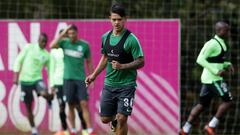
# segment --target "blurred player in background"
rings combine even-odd
[[[233,99],[231,94],[227,87],[227,86],[223,79],[223,75],[229,71],[232,73],[234,72],[234,68],[230,62],[226,61],[226,54],[228,50],[228,47],[225,42],[229,35],[229,26],[226,22],[220,21],[216,23],[215,28],[216,35],[204,45],[197,59],[197,63],[203,67],[203,72],[201,77],[202,87],[200,94],[200,102],[193,108],[187,121],[184,125],[179,135],[188,135],[194,121],[211,103],[212,97],[219,96],[223,101],[220,105],[215,115],[211,120],[204,128],[205,132],[209,135],[216,135],[215,130],[216,127],[219,123],[220,118],[224,115],[224,113],[232,107],[233,103]]]
[[[18,85],[18,80],[20,81],[22,97],[26,106],[27,114],[28,115],[28,119],[32,128],[32,135],[38,135],[38,131],[36,127],[34,122],[34,118],[32,110],[33,92],[34,89],[38,95],[42,96],[47,99],[48,103],[51,103],[52,98],[53,100],[53,95],[48,94],[47,88],[43,81],[42,75],[42,71],[44,66],[49,67],[49,53],[45,49],[47,42],[48,39],[46,34],[45,33],[41,33],[37,44],[30,44],[25,46],[16,59],[13,70],[14,72],[14,84]]]
[[[61,122],[62,128],[65,132],[66,135],[67,133],[67,126],[65,108],[65,102],[63,99],[64,94],[63,89],[63,82],[64,64],[63,60],[64,56],[63,51],[61,48],[54,48],[56,49],[51,49],[50,58],[50,75],[49,73],[50,79],[50,86],[53,93],[57,95],[57,99],[59,104],[60,111],[59,114]],[[86,124],[83,118],[81,109],[79,103],[77,109],[83,130],[82,131],[82,135],[88,135],[86,128]],[[67,38],[67,34],[66,34],[61,38]],[[61,33],[63,32],[63,28],[60,32]]]
[[[136,85],[137,69],[144,67],[144,59],[142,50],[139,42],[136,36],[124,27],[127,20],[125,10],[123,6],[119,4],[114,4],[111,9],[110,14],[110,20],[112,24],[113,29],[109,31],[102,36],[102,56],[97,67],[91,75],[87,77],[85,81],[87,85],[90,85],[102,71],[106,68],[106,75],[102,92],[100,104],[100,111],[101,119],[103,123],[107,123],[112,122],[112,130],[116,131],[116,135],[127,135],[128,131],[128,127],[127,122],[128,116],[131,115],[133,105],[133,101],[135,96]]]
[[[89,111],[87,102],[88,100],[88,94],[87,89],[84,82],[85,78],[85,75],[84,64],[86,58],[87,67],[89,72],[92,73],[93,71],[92,59],[91,58],[90,50],[89,46],[87,42],[83,40],[79,40],[77,36],[78,30],[76,26],[75,25],[71,25],[61,33],[57,38],[53,40],[51,44],[51,48],[62,48],[64,53],[64,95],[65,99],[69,106],[69,120],[71,124],[72,128],[71,129],[71,134],[74,135],[77,133],[75,126],[75,116],[74,109],[78,107],[79,103],[83,112],[83,117],[86,123],[88,132],[91,135],[95,135],[91,124]],[[66,33],[68,34],[68,38],[62,39]]]

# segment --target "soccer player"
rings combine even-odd
[[[131,115],[133,105],[133,101],[135,96],[136,85],[137,69],[144,67],[144,56],[142,51],[141,46],[136,36],[124,27],[127,20],[126,13],[124,7],[120,4],[114,4],[110,11],[110,19],[113,29],[105,33],[102,37],[102,54],[101,58],[97,67],[91,75],[87,77],[85,81],[86,85],[90,85],[102,71],[106,68],[106,75],[100,101],[100,114],[102,123],[107,123],[112,122],[112,130],[116,131],[116,135],[127,135],[128,131],[128,126],[127,124],[128,116]]]
[[[13,70],[14,72],[14,84],[18,85],[18,79],[20,82],[21,86],[21,90],[24,102],[25,103],[28,117],[28,119],[32,128],[32,135],[38,135],[38,132],[34,122],[34,117],[32,111],[33,91],[34,89],[38,95],[42,96],[48,100],[50,103],[53,97],[52,95],[48,94],[46,85],[44,83],[42,79],[42,70],[44,66],[49,66],[49,53],[45,49],[47,42],[48,39],[46,34],[45,33],[41,33],[39,37],[38,44],[30,44],[25,46],[16,59]]]
[[[53,93],[57,95],[57,97],[59,104],[60,111],[59,114],[61,122],[62,128],[66,133],[67,131],[67,126],[65,108],[65,102],[63,99],[64,92],[63,91],[63,80],[64,64],[63,60],[64,54],[63,56],[63,51],[61,48],[57,48],[55,49],[51,49],[50,56],[50,75],[49,73],[50,79],[50,86],[52,90]],[[82,112],[80,106],[78,105],[77,109],[82,125],[83,130],[82,131],[82,135],[87,135],[86,126],[86,124],[83,118]],[[67,35],[64,35],[63,38],[67,38]],[[60,30],[60,33],[64,31],[62,30],[64,29]]]
[[[215,115],[210,121],[204,128],[205,132],[209,135],[216,135],[215,129],[219,123],[219,119],[223,117],[224,113],[233,105],[233,99],[231,94],[226,84],[223,79],[223,76],[227,71],[234,72],[234,69],[231,63],[226,60],[226,55],[228,48],[225,42],[229,34],[229,26],[226,22],[220,21],[216,23],[215,28],[216,35],[211,39],[207,42],[206,42],[201,51],[197,59],[197,63],[204,68],[202,74],[201,78],[202,86],[200,94],[200,100],[198,104],[192,109],[187,121],[184,125],[181,130],[180,135],[188,135],[194,121],[200,114],[202,112],[209,106],[213,97],[218,96],[222,99],[223,102],[220,105]]]
[[[89,72],[91,73],[93,72],[93,68],[90,51],[89,46],[87,42],[83,40],[79,40],[77,34],[78,30],[76,26],[75,25],[71,25],[61,33],[57,38],[53,40],[51,44],[51,48],[62,48],[64,55],[64,85],[63,83],[64,89],[64,100],[68,103],[69,107],[69,120],[72,127],[70,131],[72,135],[75,135],[77,131],[76,132],[75,123],[75,116],[74,109],[78,107],[80,103],[80,105],[83,113],[83,117],[86,123],[88,132],[91,135],[95,135],[92,126],[90,119],[88,105],[87,103],[88,99],[88,94],[87,89],[84,82],[85,78],[84,61],[86,58],[87,67]],[[67,32],[68,38],[62,39],[62,38]]]

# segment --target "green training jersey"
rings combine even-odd
[[[45,64],[46,65],[48,69],[49,63],[49,54],[47,51],[47,50],[40,48],[41,47],[37,44],[28,44],[30,45],[26,45],[22,51],[20,53],[16,59],[13,69],[14,72],[20,72],[20,76],[19,79],[21,83],[28,83],[30,84],[35,82],[38,80],[42,80],[42,70]]]
[[[106,74],[104,84],[109,86],[116,87],[123,87],[127,85],[137,86],[136,85],[137,69],[119,70],[113,69],[112,66],[111,62],[108,61],[107,64],[106,70]],[[138,39],[137,38],[132,32],[127,38],[124,44],[123,49],[124,47],[125,52],[130,53],[131,53],[132,56],[134,60],[135,59],[139,57],[143,57],[144,56],[143,53],[141,46]],[[125,29],[119,36],[115,36],[112,34],[111,33],[110,40],[110,45],[115,46],[121,39],[126,31]],[[109,31],[102,36],[102,51],[101,49],[102,54],[106,54],[106,47],[105,49],[107,36],[108,35],[110,31]]]
[[[63,75],[64,69],[63,54],[63,50],[60,48],[56,49],[52,49],[50,53],[50,61],[49,78],[49,82],[51,87],[53,87],[55,85],[63,85]]]
[[[90,52],[89,45],[86,41],[82,40],[78,40],[74,43],[71,43],[70,39],[68,37],[67,39],[63,39],[59,41],[59,48],[60,46],[63,50],[64,56],[64,79],[83,80],[85,80],[86,75],[85,74],[84,63],[84,59],[90,58]]]
[[[223,39],[222,40],[219,36],[215,35],[214,38],[216,39],[212,39],[207,42],[206,42],[199,55],[197,59],[197,63],[201,65],[204,68],[201,77],[201,82],[205,84],[211,84],[215,81],[223,80],[223,77],[217,75],[218,72],[223,69],[228,67],[231,63],[227,61],[226,61],[222,63],[211,63],[207,61],[207,58],[216,56],[220,54],[223,48],[224,51],[228,50],[227,49],[227,47]],[[220,43],[222,46],[222,48],[221,49]],[[220,44],[218,42],[219,40]]]

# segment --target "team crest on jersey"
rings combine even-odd
[[[82,51],[83,50],[82,46],[79,45],[77,48],[78,51]]]

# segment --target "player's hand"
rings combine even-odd
[[[226,71],[224,70],[219,70],[217,74],[217,75],[222,77],[222,75],[223,77]]]
[[[60,37],[62,37],[67,34],[68,30],[70,29],[72,25],[68,25],[67,28],[62,31],[60,35],[62,36]]]
[[[87,76],[85,80],[86,87],[88,87],[96,78],[97,77],[93,74],[92,74],[88,76]]]
[[[230,64],[230,66],[228,68],[231,74],[234,74],[235,70],[232,64]]]
[[[122,63],[121,65],[118,61],[112,60],[111,65],[112,63],[112,68],[115,69],[120,70],[118,69],[123,69],[124,67]]]

